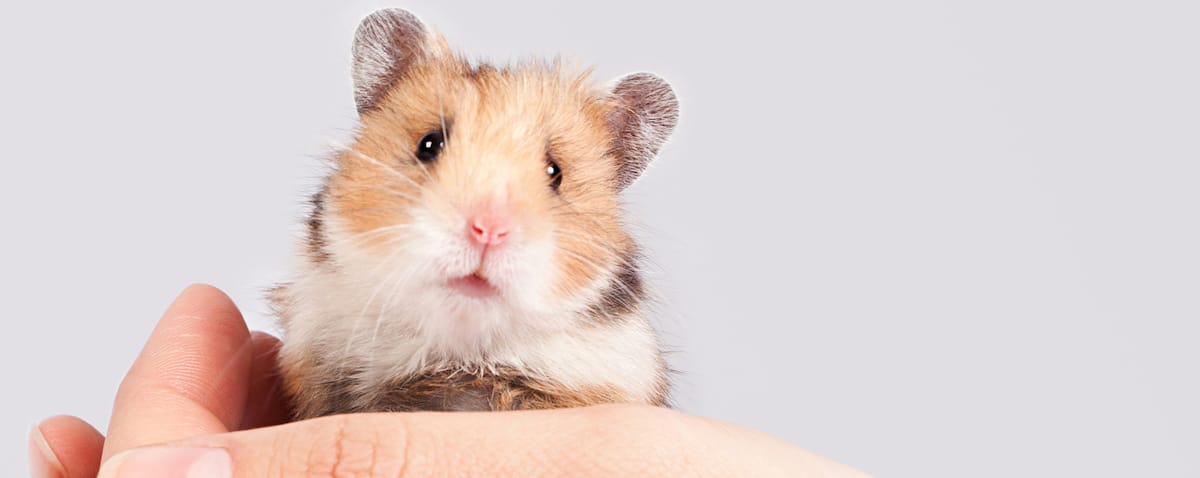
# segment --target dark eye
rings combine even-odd
[[[563,177],[561,168],[559,166],[554,160],[547,160],[547,164],[545,171],[550,178],[550,185],[553,190],[557,192],[562,182]]]
[[[431,162],[436,159],[442,150],[445,144],[445,140],[443,132],[439,131],[435,131],[427,134],[420,140],[417,146],[416,157],[423,162]]]

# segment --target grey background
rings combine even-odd
[[[595,66],[602,81],[636,70],[654,71],[674,82],[683,105],[680,129],[660,159],[627,198],[652,255],[653,280],[665,298],[660,325],[675,350],[680,409],[753,427],[882,476],[1200,476],[1199,348],[1200,129],[1200,8],[1192,1],[1053,2],[856,1],[791,4],[743,1],[716,7],[638,1],[477,3],[409,1],[405,4],[468,53],[499,60],[559,54]],[[51,413],[75,413],[104,428],[116,386],[164,307],[187,282],[208,281],[230,292],[255,328],[271,327],[259,292],[287,270],[305,195],[317,182],[329,139],[345,139],[354,122],[347,51],[356,22],[381,2],[77,2],[9,3],[0,8],[0,230],[0,286],[6,329],[0,340],[6,394],[0,418],[0,462],[10,476],[23,474],[27,427]]]

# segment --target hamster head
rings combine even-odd
[[[676,125],[677,98],[665,81],[651,74],[632,74],[606,87],[593,84],[586,75],[555,65],[538,63],[506,68],[471,64],[452,53],[442,39],[405,10],[383,10],[366,17],[358,29],[353,50],[355,98],[362,125],[352,142],[337,153],[336,167],[318,198],[309,236],[309,255],[347,281],[342,295],[359,305],[377,335],[382,328],[421,338],[440,351],[457,356],[501,346],[507,339],[578,327],[580,322],[613,320],[636,311],[644,293],[636,268],[636,247],[621,223],[619,193],[640,175]]]

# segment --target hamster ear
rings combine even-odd
[[[352,50],[353,60],[352,71],[356,106],[360,115],[371,109],[406,70],[418,60],[430,57],[445,48],[440,39],[431,33],[415,15],[403,9],[383,9],[375,12],[363,19],[357,29]]]
[[[676,96],[668,83],[658,76],[648,73],[634,73],[619,79],[611,91],[611,96],[617,105],[610,112],[608,123],[614,138],[614,149],[619,162],[617,182],[618,189],[624,189],[634,182],[646,168],[675,128],[678,118],[678,104]]]

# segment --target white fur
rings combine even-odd
[[[599,295],[613,273],[608,270],[575,297],[555,297],[551,291],[556,279],[553,236],[537,239],[516,237],[488,258],[484,271],[503,296],[486,302],[459,295],[443,286],[446,278],[471,274],[480,264],[462,231],[463,218],[417,206],[410,210],[411,223],[398,226],[394,232],[377,236],[396,240],[385,255],[362,247],[340,224],[336,211],[327,211],[328,250],[337,267],[331,268],[304,261],[287,290],[290,316],[286,322],[283,359],[318,352],[329,363],[344,364],[347,369],[361,370],[359,384],[365,394],[389,380],[424,370],[453,369],[476,371],[510,367],[536,378],[550,380],[575,389],[591,385],[615,385],[624,389],[636,400],[647,400],[655,393],[659,378],[658,344],[649,323],[640,314],[600,325],[578,317]]]

